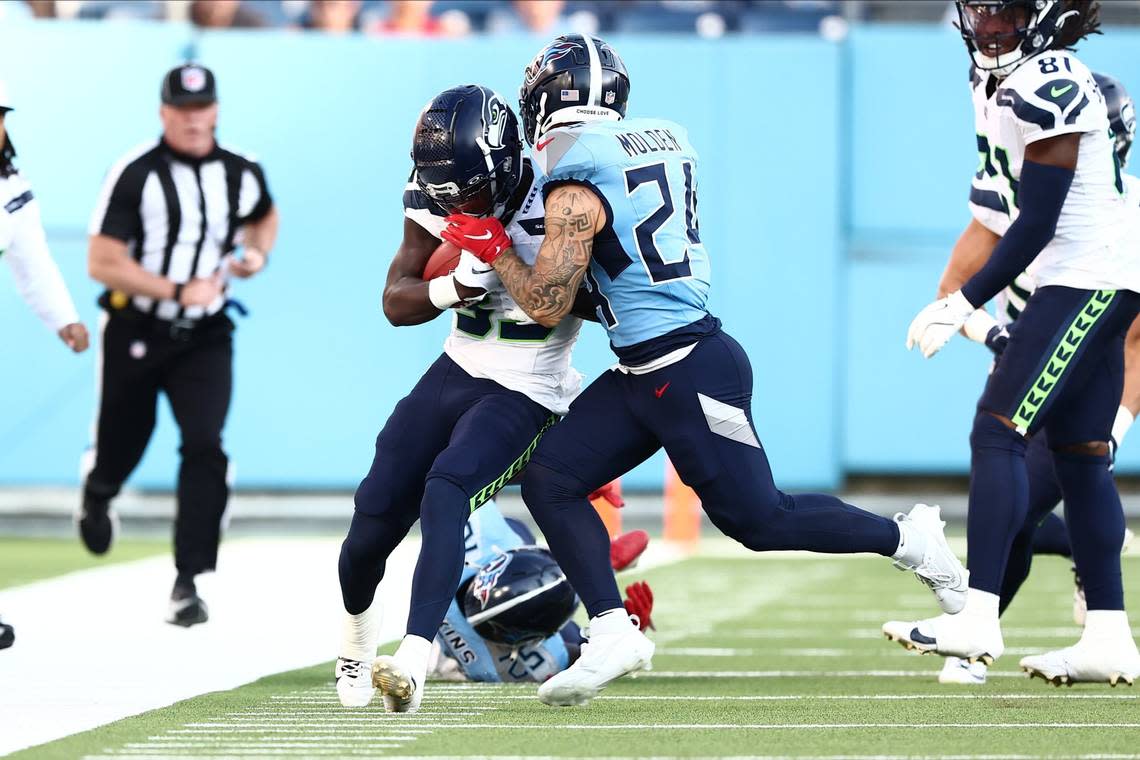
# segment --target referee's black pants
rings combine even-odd
[[[142,458],[155,424],[158,395],[161,390],[167,396],[181,433],[181,440],[174,539],[175,564],[180,574],[195,574],[215,569],[221,526],[229,494],[227,479],[228,459],[222,448],[222,433],[232,391],[232,322],[223,314],[209,317],[191,329],[177,329],[171,323],[135,313],[111,313],[103,332],[101,380],[94,465],[85,482],[86,496],[102,499],[113,498]]]

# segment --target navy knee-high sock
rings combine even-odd
[[[344,607],[351,614],[359,614],[371,607],[377,586],[383,577],[387,558],[407,533],[407,527],[394,525],[384,518],[355,511],[348,534],[342,544],[338,565],[338,569]]]
[[[971,588],[1000,596],[1009,552],[1015,536],[1022,529],[1028,509],[1028,486],[1025,462],[1026,443],[1023,437],[988,413],[979,411],[975,418],[970,440],[972,457],[967,529],[968,543],[968,564]]]
[[[1120,556],[1125,526],[1121,502],[1109,468],[1109,457],[1054,451],[1054,462],[1064,495],[1066,517],[1075,563],[1085,590],[1089,610],[1124,610]]]
[[[470,513],[468,495],[452,482],[440,477],[430,477],[427,481],[421,506],[421,549],[413,577],[407,632],[431,641],[435,636],[455,595],[461,577],[464,558],[464,525]]]
[[[1034,554],[1057,553],[1061,540],[1067,549],[1068,539],[1063,522],[1051,512],[1061,501],[1062,495],[1053,464],[1053,456],[1043,432],[1037,434],[1027,445],[1025,460],[1028,483],[1028,506],[1026,516],[1022,526],[1011,544],[1002,584],[999,612],[1004,612],[1028,576]],[[1057,524],[1060,529],[1058,538]]]
[[[1039,523],[1035,532],[1032,549],[1034,554],[1051,555],[1056,555],[1068,558],[1072,556],[1071,542],[1068,527],[1060,516],[1054,513],[1049,513]]]
[[[522,487],[523,498],[560,566],[592,618],[607,610],[622,607],[622,601],[610,563],[610,540],[603,523],[586,498],[587,493],[576,479],[532,461],[527,468]]]

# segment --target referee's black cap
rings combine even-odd
[[[213,72],[207,68],[195,63],[187,63],[172,69],[164,76],[161,93],[162,103],[174,106],[207,105],[217,102],[216,82]]]

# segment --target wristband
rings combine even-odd
[[[173,299],[177,303],[181,304],[181,299],[184,288],[184,283],[175,283]]]
[[[448,275],[430,280],[428,284],[428,296],[433,306],[442,311],[464,300],[458,294],[455,281],[453,275]]]
[[[1125,406],[1121,405],[1118,410],[1112,427],[1111,436],[1118,449],[1128,430],[1134,421],[1134,417],[1130,410]]]
[[[966,337],[978,343],[985,344],[992,328],[997,327],[997,321],[985,309],[976,309],[966,321],[963,327]]]

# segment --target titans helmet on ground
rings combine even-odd
[[[619,120],[625,115],[630,85],[626,68],[614,49],[598,38],[581,34],[561,35],[541,50],[524,72],[524,81],[520,91],[520,114],[523,120],[524,138],[533,146],[546,131],[561,125],[598,120]]]
[[[431,100],[422,111],[416,124],[411,155],[415,168],[415,178],[420,189],[445,209],[483,216],[493,213],[508,200],[519,184],[522,167],[518,120],[503,97],[489,88],[476,85],[465,85],[444,91]]]
[[[1121,167],[1126,166],[1137,128],[1135,105],[1128,92],[1118,80],[1110,76],[1094,72],[1093,75],[1106,103],[1110,125],[1114,139],[1114,150]]]
[[[1007,76],[1024,60],[1051,47],[1056,40],[1061,28],[1067,23],[1077,23],[1080,12],[1061,0],[956,0],[960,32],[977,68],[1000,78]]]
[[[463,613],[479,635],[488,640],[512,646],[544,639],[558,632],[570,619],[578,605],[578,599],[561,569],[547,550],[536,547],[521,547],[500,554],[483,566],[469,583],[462,595]]]

